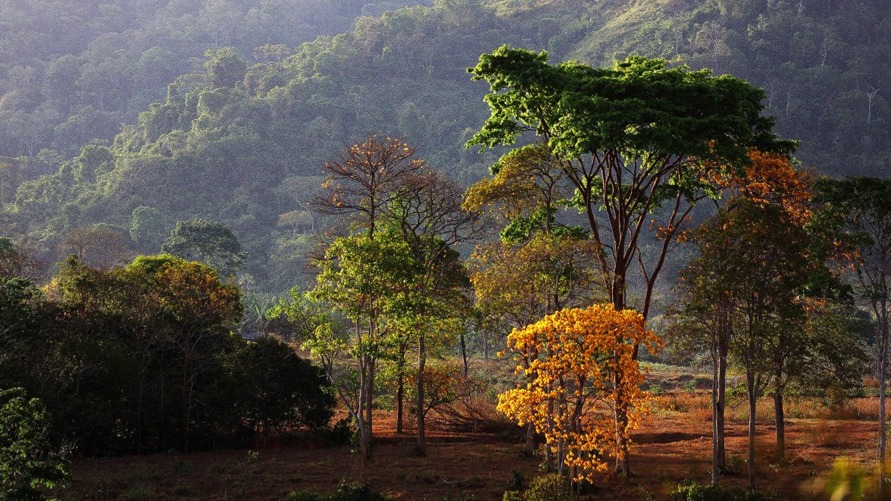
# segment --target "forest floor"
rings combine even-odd
[[[279,500],[292,491],[333,492],[341,482],[359,479],[359,463],[348,447],[270,446],[253,453],[243,449],[174,455],[153,455],[75,460],[72,485],[60,494],[63,500],[147,499]],[[368,485],[394,500],[498,500],[518,476],[528,481],[538,474],[539,459],[523,455],[523,447],[516,437],[490,433],[453,433],[431,430],[426,457],[413,455],[414,436],[395,433],[392,415],[381,415],[376,422],[374,458],[366,475]],[[767,399],[759,404],[757,446],[757,488],[773,492],[778,499],[819,499],[819,483],[838,458],[845,457],[871,471],[877,443],[876,399],[857,399],[832,415],[813,400],[788,403],[786,463],[778,464],[771,460],[774,450],[773,408]],[[657,395],[654,410],[635,434],[631,460],[633,475],[630,479],[602,477],[590,498],[612,500],[667,499],[681,481],[709,482],[711,438],[707,392],[699,391],[674,391]],[[721,479],[728,485],[745,486],[746,428],[743,403],[728,409],[727,446],[730,467],[738,471]]]

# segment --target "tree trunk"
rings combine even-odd
[[[406,343],[400,345],[399,359],[397,361],[397,380],[396,409],[397,413],[396,432],[398,434],[402,434],[404,426],[404,404],[405,382],[405,365],[406,367],[405,357],[407,349]]]
[[[755,491],[755,442],[756,420],[756,403],[757,397],[754,374],[747,370],[747,379],[748,413],[748,446],[747,469],[748,487],[750,491]]]
[[[879,395],[880,402],[879,411],[879,442],[878,459],[880,466],[880,484],[884,488],[887,475],[886,466],[886,442],[887,438],[886,423],[886,397],[887,383],[886,379],[887,365],[887,349],[882,349],[880,355],[878,363]]]
[[[537,449],[537,444],[536,433],[534,424],[530,423],[527,426],[526,430],[525,447],[528,455],[532,456],[536,453]]]
[[[775,460],[779,462],[785,461],[785,433],[784,424],[783,389],[782,384],[777,382],[775,387],[774,394],[775,419],[776,423],[776,443]],[[779,374],[775,375],[779,381]]]
[[[403,434],[403,405],[405,384],[402,369],[400,369],[400,373],[397,375],[398,379],[396,399],[397,418],[396,423],[396,434]]]
[[[418,358],[417,391],[417,436],[416,453],[421,456],[426,455],[425,426],[425,397],[424,374],[426,361],[425,340],[424,334],[420,334],[418,341]]]
[[[183,362],[182,387],[181,399],[182,411],[182,444],[184,453],[189,452],[189,423],[190,419],[191,387],[190,381],[191,377],[190,356],[186,354]]]
[[[468,374],[468,359],[467,355],[466,346],[465,336],[463,332],[461,332],[460,337],[460,346],[463,364],[463,374],[466,381]]]
[[[375,378],[375,360],[371,359],[369,363],[366,394],[366,420],[368,449],[368,457],[371,458],[371,447],[373,432],[373,394]]]
[[[716,421],[717,441],[717,460],[719,469],[726,469],[725,431],[726,388],[726,376],[728,348],[726,341],[721,348],[722,352],[719,359],[720,363],[718,374],[719,378]]]
[[[714,359],[712,393],[712,414],[713,436],[711,485],[717,485],[719,481],[719,474],[726,465],[724,443],[724,415],[726,391],[726,371],[727,349],[726,344],[717,338],[714,342]]]
[[[616,459],[616,472],[625,477],[629,477],[631,473],[628,450],[629,446],[626,433],[628,428],[628,403],[620,391],[615,402],[615,429],[617,449],[619,454]],[[616,388],[620,388],[623,383],[621,374],[617,373],[614,378]]]
[[[372,455],[371,444],[372,446],[372,411],[374,375],[374,360],[370,357],[366,355],[361,363],[360,372],[360,392],[358,401],[357,418],[358,422],[360,467],[360,481],[365,483],[367,476],[367,471]]]
[[[360,482],[365,482],[366,478],[368,457],[370,453],[366,423],[365,404],[366,406],[367,370],[367,362],[364,358],[360,360],[359,376],[360,374],[359,393],[357,401],[356,423],[359,440],[359,448],[360,470],[359,474]]]

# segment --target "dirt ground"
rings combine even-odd
[[[343,481],[359,479],[358,460],[347,447],[303,447],[272,447],[256,451],[223,451],[174,455],[156,455],[77,460],[74,465],[73,483],[60,497],[72,500],[139,499],[279,500],[291,491],[310,490],[330,493]],[[514,438],[488,434],[430,433],[427,457],[413,456],[413,435],[396,435],[389,415],[377,421],[375,457],[367,475],[367,484],[394,500],[500,499],[518,473],[527,481],[537,475],[539,459],[523,455],[523,446]],[[633,435],[632,465],[633,475],[630,479],[604,477],[589,498],[611,500],[666,499],[681,480],[708,481],[710,465],[710,423],[704,396],[689,404],[668,404],[648,417],[641,429]],[[844,419],[821,417],[790,418],[787,422],[787,463],[772,464],[775,431],[768,416],[760,419],[757,442],[758,488],[774,491],[779,499],[820,499],[807,493],[814,481],[827,472],[836,458],[847,457],[871,469],[874,462],[877,426],[875,421],[853,413]],[[727,428],[727,448],[730,464],[739,467],[739,474],[724,477],[726,484],[745,486],[746,425],[743,419],[732,416]]]

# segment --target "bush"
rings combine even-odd
[[[531,481],[529,489],[525,493],[525,497],[526,501],[575,501],[578,497],[572,489],[570,484],[567,479],[557,473],[544,475],[537,477]]]
[[[514,490],[510,490],[504,493],[503,497],[503,501],[575,501],[579,498],[572,489],[571,485],[566,478],[558,474],[547,474],[534,478],[530,484],[529,489],[524,492]]]
[[[751,491],[747,491],[740,488],[730,488],[718,485],[702,484],[698,484],[694,482],[686,482],[679,485],[671,497],[672,501],[757,501],[774,499],[769,495]]]
[[[327,498],[328,501],[386,501],[385,497],[379,493],[372,491],[370,487],[366,485],[353,482],[344,482],[339,487],[337,491]]]
[[[285,496],[284,501],[324,501],[324,498],[320,495],[314,492],[310,491],[300,491],[298,492],[291,492]]]
[[[308,491],[290,492],[284,499],[284,501],[386,501],[386,498],[379,493],[375,492],[366,485],[353,482],[343,482],[334,493],[327,495],[323,495]]]
[[[50,418],[42,402],[35,398],[28,400],[23,389],[16,388],[8,390],[0,390],[0,499],[31,500],[45,499],[40,488],[52,488],[65,483],[70,477],[70,461],[68,448],[52,442],[50,438]]]

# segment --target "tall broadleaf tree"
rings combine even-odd
[[[788,154],[795,145],[772,134],[773,120],[762,116],[764,92],[735,77],[669,66],[664,60],[631,56],[609,68],[593,68],[573,61],[550,66],[547,54],[503,46],[490,54],[483,54],[475,67],[469,69],[473,79],[487,81],[491,88],[484,101],[490,106],[490,116],[468,144],[486,147],[515,144],[522,139],[530,138],[545,145],[576,190],[571,202],[584,216],[597,250],[593,265],[605,278],[606,292],[617,311],[634,306],[647,318],[653,303],[653,293],[670,247],[696,202],[719,191],[709,180],[714,172],[741,168],[748,163],[747,151],[752,148]],[[616,411],[616,438],[622,442],[628,425],[627,406],[619,401]],[[626,443],[621,443],[616,468],[630,474]],[[632,305],[629,296],[629,284],[641,284],[640,301]],[[652,253],[642,251],[651,238],[657,242]]]
[[[460,186],[437,171],[429,170],[406,178],[389,208],[392,223],[398,236],[408,245],[418,273],[414,281],[413,300],[406,312],[411,333],[406,339],[413,337],[417,344],[416,402],[417,454],[426,455],[425,420],[426,409],[425,376],[429,342],[446,339],[449,328],[466,302],[465,291],[470,285],[466,270],[455,247],[472,236],[476,228],[477,214],[462,208],[462,192]]]
[[[746,260],[757,258],[748,247],[741,248],[735,243],[746,234],[737,226],[726,224],[729,218],[725,212],[719,225],[711,219],[694,232],[688,233],[698,251],[698,256],[682,272],[678,287],[682,305],[671,312],[672,324],[670,328],[674,338],[676,349],[698,350],[703,344],[708,344],[713,368],[712,403],[713,445],[711,483],[717,484],[721,470],[726,466],[724,439],[724,415],[726,407],[726,376],[734,327],[734,317],[737,313],[740,296],[735,288],[740,281],[751,281],[750,270],[746,270]],[[809,172],[794,167],[788,158],[778,155],[770,155],[755,150],[748,152],[752,163],[739,173],[731,173],[717,180],[726,196],[725,208],[728,213],[741,204],[751,210],[772,207],[773,218],[765,222],[765,226],[782,226],[777,230],[789,238],[790,247],[796,247],[803,253],[806,242],[801,230],[811,217],[810,205],[812,178]],[[773,393],[780,405],[774,405],[777,412],[777,456],[783,456],[783,431],[782,404],[784,376],[774,380],[777,390]],[[801,356],[791,357],[788,349],[800,351],[801,343],[784,342],[785,350],[775,350],[778,368],[783,369],[791,359],[805,359]],[[786,340],[801,339],[791,329]],[[747,265],[760,269],[764,264],[756,261]],[[784,338],[785,332],[777,336],[778,340]],[[753,234],[748,238],[759,238]]]
[[[379,361],[386,353],[393,334],[391,319],[404,309],[414,285],[417,270],[408,247],[402,240],[384,238],[372,239],[366,236],[338,237],[327,250],[315,288],[309,293],[311,298],[329,304],[349,321],[351,333],[340,331],[329,322],[315,329],[310,339],[303,346],[320,360],[340,400],[357,424],[359,439],[360,470],[363,478],[372,455],[374,384]],[[344,368],[342,354],[355,361],[356,367]],[[351,377],[343,378],[344,369]]]
[[[310,298],[329,304],[349,321],[352,334],[337,331],[329,321],[315,330],[305,346],[322,362],[342,404],[347,408],[358,427],[361,472],[364,477],[372,453],[374,384],[378,363],[387,350],[394,333],[392,318],[410,303],[418,271],[410,246],[387,229],[386,223],[391,220],[393,204],[401,195],[404,182],[424,169],[425,162],[414,157],[415,150],[399,139],[370,135],[363,141],[345,148],[336,160],[326,163],[324,167],[328,174],[322,186],[325,191],[314,200],[315,207],[322,213],[339,217],[342,227],[336,229],[341,235],[333,239],[319,263],[320,273]],[[356,385],[340,376],[341,355],[346,355],[357,362]]]
[[[189,260],[200,261],[214,268],[221,277],[227,279],[235,276],[242,268],[246,255],[242,250],[238,240],[231,230],[220,223],[199,218],[186,221],[179,221],[162,246],[163,252]]]
[[[724,382],[728,354],[744,372],[749,411],[747,460],[749,487],[754,490],[756,405],[758,396],[772,383],[777,421],[777,456],[783,456],[783,401],[785,387],[790,374],[795,372],[794,362],[803,357],[806,341],[804,337],[805,311],[799,296],[813,274],[808,257],[808,236],[802,228],[794,224],[787,213],[773,205],[758,205],[747,199],[741,199],[696,230],[694,237],[699,256],[684,269],[681,292],[685,305],[683,321],[705,331],[715,360],[713,393],[714,427],[712,483],[716,483],[718,471],[722,465],[723,446]]]
[[[856,177],[839,180],[825,178],[815,181],[816,223],[823,229],[839,236],[839,257],[854,263],[855,291],[861,301],[867,305],[874,317],[875,325],[875,340],[876,374],[879,384],[879,434],[878,461],[880,465],[881,483],[884,487],[887,474],[885,462],[887,436],[885,402],[886,402],[889,341],[891,334],[891,288],[888,281],[891,270],[891,180],[865,177]]]

